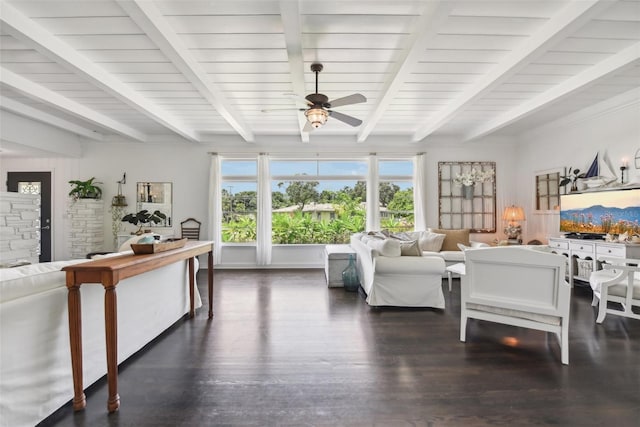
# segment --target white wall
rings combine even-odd
[[[640,147],[640,101],[625,107],[596,116],[584,117],[573,122],[537,130],[521,136],[517,153],[517,163],[518,203],[524,206],[527,219],[523,225],[524,240],[537,239],[546,241],[547,237],[559,235],[559,214],[534,214],[535,200],[535,187],[534,178],[536,171],[574,167],[586,172],[598,151],[602,157],[606,151],[611,161],[620,183],[620,168],[623,158],[628,159],[629,167],[625,174],[625,182],[634,182],[640,184],[640,171],[634,167],[634,155]]]

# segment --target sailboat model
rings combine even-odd
[[[604,176],[600,175],[601,169],[599,158],[599,153],[597,153],[595,158],[589,168],[585,174],[583,181],[587,186],[589,188],[595,188],[605,186],[617,180],[617,178],[615,174],[608,163],[606,158],[604,159],[603,164],[604,168],[607,169],[610,176]]]

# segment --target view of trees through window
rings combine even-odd
[[[271,162],[272,220],[272,244],[311,244],[348,243],[351,234],[364,230],[366,225],[366,161],[300,161],[280,160]],[[234,170],[232,160],[228,164],[223,161],[222,206],[223,214],[222,235],[224,243],[256,242],[257,200],[255,162],[248,166],[246,161],[236,162],[235,166],[246,168],[241,172]],[[413,229],[413,203],[412,162],[404,161],[401,173],[386,174],[379,184],[380,228],[396,231]],[[388,166],[397,169],[398,164]]]

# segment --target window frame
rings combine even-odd
[[[560,201],[560,197],[562,194],[566,194],[566,186],[562,187],[559,186],[557,195],[558,199],[558,209],[538,209],[539,204],[538,183],[538,177],[557,173],[559,180],[566,172],[565,168],[559,167],[561,168],[554,168],[534,171],[533,180],[533,184],[532,184],[534,188],[532,204],[532,210],[534,214],[559,214]]]

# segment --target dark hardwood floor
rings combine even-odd
[[[468,343],[459,342],[459,284],[450,295],[445,285],[446,310],[368,307],[361,295],[325,286],[323,270],[216,270],[215,319],[208,321],[206,307],[202,307],[194,320],[182,320],[119,368],[120,411],[110,415],[106,411],[107,390],[104,378],[87,390],[87,410],[74,414],[69,403],[42,423],[47,426],[486,426],[554,425],[559,426],[640,426],[640,321],[608,315],[603,325],[596,325],[590,290],[582,286],[574,288],[570,329],[570,366],[562,365],[555,335],[473,320],[468,324]],[[202,295],[206,300],[206,279],[202,271],[198,275]]]

